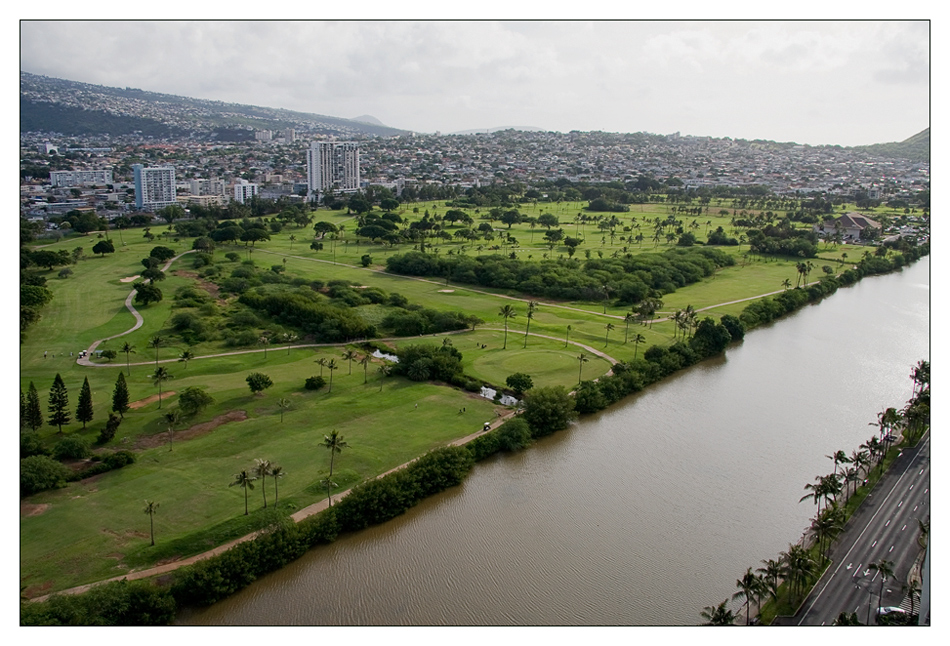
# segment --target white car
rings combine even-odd
[[[898,607],[881,607],[877,609],[876,614],[877,617],[886,616],[894,614],[906,614],[906,611]]]

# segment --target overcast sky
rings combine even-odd
[[[819,144],[856,145],[903,140],[929,126],[930,27],[927,22],[360,22],[36,22],[20,22],[20,67],[24,71],[77,81],[294,110],[348,118],[370,114],[389,126],[423,132],[453,132],[477,128],[530,126],[546,130],[674,133]]]

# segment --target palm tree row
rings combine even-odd
[[[244,489],[245,505],[245,515],[248,515],[248,496],[247,491],[254,488],[253,482],[259,480],[265,481],[268,476],[273,477],[275,486],[275,498],[274,505],[277,506],[278,494],[278,479],[282,478],[286,473],[281,466],[274,464],[267,460],[261,459],[255,459],[255,464],[250,470],[243,470],[233,476],[233,480],[228,486],[240,486]],[[266,490],[262,486],[262,491],[264,508],[267,508]]]

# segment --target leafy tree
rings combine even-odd
[[[565,388],[558,386],[546,387],[534,388],[525,395],[523,416],[529,425],[534,438],[544,436],[567,427],[570,422],[577,417],[574,408],[574,401]]]
[[[86,423],[93,420],[93,406],[91,390],[86,376],[80,391],[76,413],[76,419],[83,423],[83,429],[86,429]]]
[[[267,388],[271,387],[273,384],[272,380],[266,375],[262,373],[257,372],[249,374],[246,378],[246,382],[254,395],[260,393]]]
[[[130,398],[124,375],[120,372],[113,391],[112,404],[112,410],[118,413],[123,418],[125,413],[129,408]]]
[[[31,380],[28,390],[25,404],[24,417],[24,425],[34,431],[38,430],[43,424],[43,416],[40,404],[38,393],[33,382]]]
[[[332,507],[331,489],[330,491],[334,459],[334,453],[341,453],[343,448],[348,448],[348,444],[343,439],[342,435],[339,434],[337,430],[333,430],[329,435],[326,435],[323,444],[330,452],[330,465],[329,474],[327,478],[328,505]]]
[[[111,362],[113,360],[117,357],[117,351],[111,349],[107,349],[102,351],[101,356],[107,360]]]
[[[153,518],[159,506],[159,503],[146,500],[145,502],[146,506],[144,510],[145,514],[149,515],[150,519],[150,528],[151,546],[155,546],[154,537],[154,525]]]
[[[48,411],[50,415],[48,422],[49,425],[58,427],[58,433],[62,434],[62,426],[69,423],[71,420],[68,410],[69,405],[68,398],[68,391],[59,373],[57,373],[52,386],[50,390],[48,402]]]
[[[164,262],[171,259],[176,255],[175,251],[168,247],[164,246],[157,246],[152,248],[149,254],[149,257],[156,258],[160,262]]]
[[[499,316],[502,316],[504,320],[505,333],[503,349],[506,349],[508,326],[508,319],[516,317],[517,313],[512,305],[505,305],[499,308]]]
[[[187,387],[180,392],[179,397],[178,404],[182,412],[186,415],[195,415],[214,403],[215,399],[202,388],[193,386]]]
[[[48,455],[48,450],[44,447],[41,439],[39,433],[32,431],[25,431],[20,433],[20,459],[36,455]]]
[[[248,515],[248,505],[247,492],[248,488],[253,489],[253,481],[257,479],[245,470],[243,470],[233,476],[234,480],[228,486],[240,486],[244,489],[245,499],[245,515]]]
[[[152,303],[162,302],[163,294],[160,288],[153,284],[149,283],[137,283],[132,286],[136,289],[136,294],[134,298],[136,304],[147,306]]]
[[[158,408],[161,409],[162,399],[162,384],[167,381],[173,378],[173,377],[164,366],[158,366],[150,377],[153,381],[153,384],[159,388],[159,404]]]
[[[60,440],[53,448],[52,453],[54,458],[58,460],[81,459],[88,458],[91,454],[89,443],[86,439],[75,435],[70,435]]]
[[[514,391],[518,396],[522,395],[533,387],[533,380],[527,373],[515,373],[507,377],[506,381],[506,385]]]
[[[102,258],[106,253],[115,253],[114,243],[110,240],[104,240],[106,239],[98,241],[93,247],[92,250],[94,254],[101,254]]]
[[[97,444],[105,444],[114,438],[120,425],[122,418],[117,416],[111,411],[105,426],[96,439]]]
[[[326,380],[321,376],[310,376],[305,381],[305,389],[310,390],[318,390],[326,384]]]
[[[45,455],[34,455],[20,460],[20,491],[23,496],[58,487],[63,486],[71,474],[70,469],[59,462]]]

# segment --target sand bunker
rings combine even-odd
[[[120,279],[121,284],[122,283],[127,283],[132,282],[140,277],[139,275],[136,275],[132,276]]]
[[[441,290],[437,290],[441,293],[454,293],[455,290],[453,289],[443,289]]]

